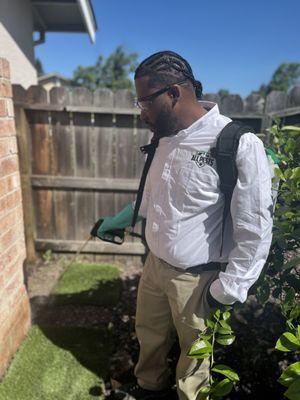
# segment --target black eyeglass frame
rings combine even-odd
[[[154,100],[162,94],[168,91],[173,85],[178,84],[178,85],[184,83],[189,79],[185,78],[184,80],[181,80],[177,82],[175,82],[155,92],[150,95],[146,96],[136,100],[135,102],[135,106],[141,110],[146,110],[149,108],[147,107],[143,107],[141,104],[141,102],[149,102],[149,107],[154,101]]]

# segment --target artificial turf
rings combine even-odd
[[[82,305],[115,305],[118,301],[120,296],[121,286],[120,272],[118,268],[112,265],[100,264],[90,264],[74,263],[64,273],[52,291],[52,299],[54,304],[61,305],[69,304]]]
[[[101,394],[103,387],[103,381],[108,369],[109,360],[112,350],[112,340],[111,335],[107,330],[97,329],[62,327],[41,327],[33,326],[30,331],[27,338],[20,347],[3,380],[0,384],[0,400],[78,400],[101,399],[105,398]]]

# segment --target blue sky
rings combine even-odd
[[[100,53],[106,57],[121,43],[128,52],[138,52],[140,62],[149,55],[157,51],[168,49],[178,52],[190,62],[196,77],[202,82],[205,93],[214,93],[222,88],[227,89],[244,97],[263,83],[267,83],[278,66],[284,62],[300,62],[300,0],[253,0],[249,1],[225,0],[204,1],[198,0],[155,0],[149,1],[139,0],[92,0],[98,26],[96,43],[92,45],[87,34],[46,33],[46,43],[36,47],[36,55],[42,62],[46,73],[57,72],[70,77],[78,65],[86,66],[94,64]]]

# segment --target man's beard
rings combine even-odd
[[[154,136],[159,138],[174,135],[180,130],[178,120],[173,114],[172,116],[172,110],[166,106],[161,110],[161,111],[156,119],[155,123],[153,124],[149,124],[150,128],[154,132]]]

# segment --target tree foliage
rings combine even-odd
[[[282,63],[274,72],[270,81],[268,84],[262,84],[258,91],[254,91],[251,93],[258,93],[264,97],[268,95],[271,91],[276,90],[287,92],[291,88],[296,85],[300,83],[300,63]]]
[[[98,88],[123,89],[130,89],[134,86],[130,78],[130,74],[133,73],[137,66],[137,53],[132,53],[126,54],[124,48],[120,44],[116,49],[106,60],[101,54],[98,58],[95,65],[86,67],[79,66],[73,73],[72,84],[74,86],[84,86],[91,90],[94,90]]]

